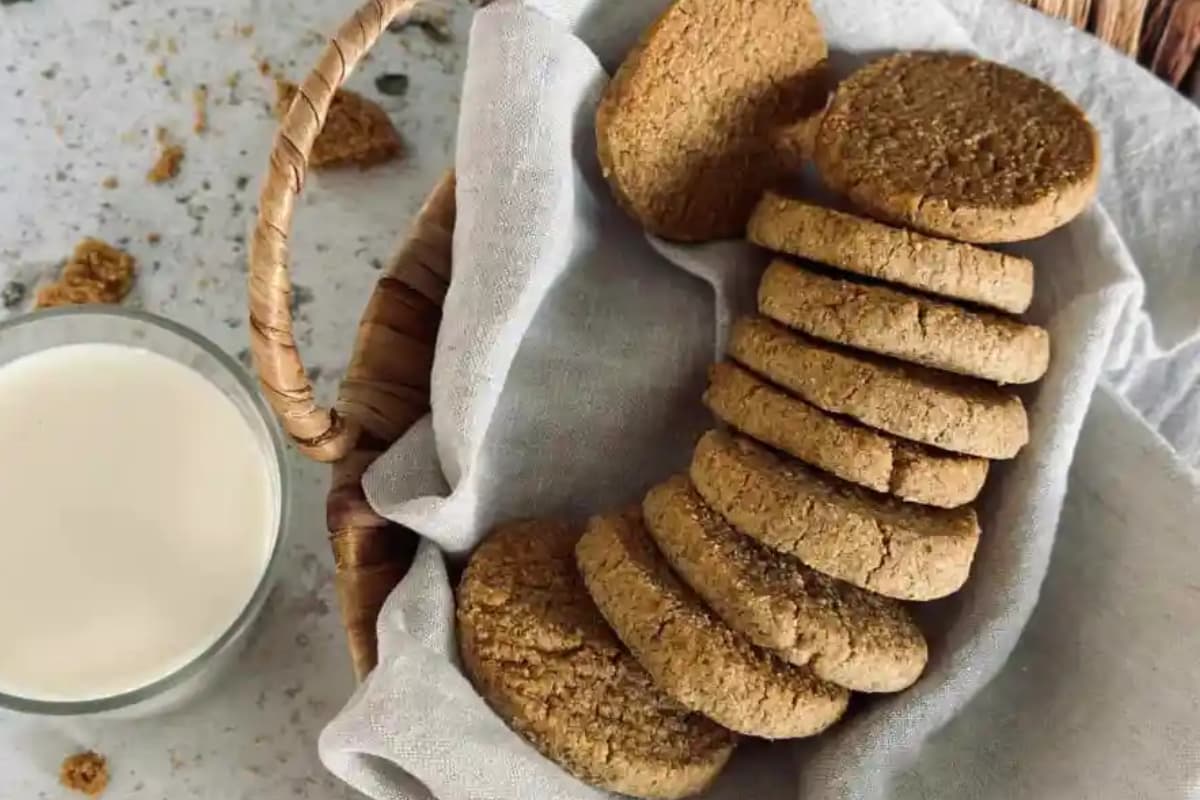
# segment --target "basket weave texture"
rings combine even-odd
[[[318,405],[295,341],[290,306],[291,284],[288,272],[288,240],[297,198],[302,189],[314,140],[322,128],[335,92],[389,24],[411,16],[419,0],[369,0],[335,33],[283,119],[276,135],[260,197],[258,217],[249,254],[249,297],[251,349],[264,394],[299,450],[315,460],[333,463],[333,477],[327,501],[327,525],[336,566],[336,590],[356,675],[361,679],[376,663],[375,620],[384,601],[411,563],[416,536],[373,512],[361,491],[360,478],[368,465],[429,410],[430,375],[441,310],[451,272],[451,247],[455,216],[454,175],[448,172],[436,185],[414,221],[406,241],[385,268],[361,318],[353,351],[333,409]],[[1200,42],[1200,0],[1022,0],[1027,4],[1091,30],[1131,56],[1136,55],[1177,86],[1193,71]]]

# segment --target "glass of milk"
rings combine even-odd
[[[208,684],[232,661],[268,596],[287,523],[287,483],[282,435],[254,383],[238,363],[196,333],[159,317],[108,307],[81,307],[38,313],[0,323],[0,707],[43,715],[140,715],[176,706]]]

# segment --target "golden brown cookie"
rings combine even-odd
[[[773,650],[790,663],[810,666],[816,676],[858,692],[897,692],[911,685],[919,677],[928,657],[925,639],[902,604],[836,580],[808,568],[794,558],[769,549],[732,529],[722,518],[706,506],[685,476],[677,476],[651,490],[642,504],[646,528],[673,568],[731,628],[748,638],[752,643]]]
[[[768,266],[759,288],[758,302],[761,313],[794,329],[823,340],[951,372],[1004,383],[1028,383],[1038,380],[1046,371],[1049,359],[1049,336],[1045,329],[987,312],[973,311],[948,303],[892,289],[833,278],[777,259]]]
[[[943,372],[863,354],[805,337],[761,317],[745,317],[734,323],[729,342],[729,353],[735,360],[806,401],[830,413],[849,416],[869,426],[912,441],[923,442],[945,450],[994,459],[1011,459],[1028,440],[1027,414],[1019,398],[991,384]]]
[[[803,401],[791,396],[731,362],[713,365],[704,401],[717,418],[745,434],[845,480],[918,503],[950,508],[972,501],[981,490],[988,471],[988,460],[944,452],[883,434],[848,419],[830,415]]]
[[[809,736],[821,732],[842,716],[848,703],[848,692],[843,688],[816,678],[810,669],[791,665],[765,650],[756,647],[732,631],[703,604],[699,597],[676,577],[647,534],[638,509],[591,520],[576,549],[577,562],[589,592],[611,626],[662,689],[686,707],[700,712],[735,731],[771,739]]]
[[[543,753],[577,777],[602,789],[643,797],[680,798],[702,790],[716,777],[734,749],[735,736],[698,714],[687,711],[665,696],[615,637],[588,596],[575,566],[573,552],[579,536],[572,528],[557,522],[531,521],[500,526],[475,551],[458,587],[457,629],[465,669],[478,690],[503,719]]]
[[[741,235],[749,212],[768,183],[778,179],[780,165],[772,153],[777,130],[785,129],[823,104],[827,90],[824,72],[827,50],[820,26],[807,0],[675,0],[645,33],[615,74],[597,108],[596,127],[599,161],[619,203],[650,232],[673,240],[696,241]]]
[[[830,478],[796,461],[785,461],[751,440],[714,430],[702,437],[694,452],[689,474],[703,501],[738,530],[769,547],[795,557],[820,572],[886,596],[910,600],[932,600],[955,592],[966,580],[980,534],[975,512],[967,506],[950,511],[903,503]]]
[[[1089,204],[1098,187],[1100,152],[1098,136],[1079,107],[1053,87],[1009,67],[962,54],[913,51],[876,60],[851,75],[838,88],[816,133],[813,158],[824,182],[870,215],[935,235],[979,243],[1016,241],[1040,236],[1070,221]]]
[[[1033,264],[1027,259],[958,242],[928,236],[768,192],[757,205],[746,230],[751,241],[768,249],[797,256],[846,271],[940,295],[990,306],[1012,313],[1023,313],[1031,302],[1034,283]]]

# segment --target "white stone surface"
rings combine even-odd
[[[87,234],[122,243],[139,260],[139,279],[129,303],[197,328],[231,353],[246,358],[245,243],[274,126],[268,111],[274,87],[257,69],[263,58],[292,78],[303,76],[327,35],[354,10],[357,0],[2,0],[0,18],[0,291],[15,280],[29,288],[25,301],[0,310],[0,317],[24,310],[38,282],[50,278],[76,241]],[[0,800],[68,797],[57,783],[58,764],[70,752],[90,747],[108,756],[113,778],[105,799],[347,798],[353,794],[327,775],[315,756],[316,733],[348,696],[353,684],[331,587],[332,564],[325,538],[323,503],[328,470],[293,455],[294,519],[280,580],[249,647],[222,685],[170,716],[137,722],[41,720],[0,713]],[[450,163],[462,57],[470,11],[463,0],[452,8],[453,42],[439,45],[417,29],[387,34],[349,85],[383,104],[412,148],[405,162],[368,171],[311,177],[301,202],[293,243],[300,347],[324,398],[329,398],[346,362],[355,326],[377,274],[371,262],[385,258],[437,176]],[[180,176],[171,184],[152,187],[143,177],[157,154],[153,131],[162,124],[183,141],[187,154]],[[210,86],[209,133],[192,133],[192,90],[201,82]],[[407,97],[380,97],[372,80],[383,72],[405,72],[412,79]],[[118,178],[117,189],[101,186],[107,176]],[[151,231],[163,237],[157,246],[146,242]],[[161,61],[167,79],[155,75]]]

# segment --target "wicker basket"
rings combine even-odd
[[[333,37],[283,121],[272,149],[250,253],[249,305],[252,353],[265,395],[299,449],[314,460],[333,463],[333,479],[327,502],[327,524],[336,565],[336,588],[356,673],[361,679],[376,662],[375,621],[383,601],[410,564],[416,541],[412,533],[374,514],[360,489],[360,478],[370,462],[429,410],[430,372],[443,301],[451,272],[451,243],[455,217],[454,176],[449,172],[439,181],[418,214],[406,242],[385,269],[362,316],[354,348],[334,409],[318,406],[293,336],[287,254],[287,243],[297,196],[302,189],[313,141],[321,129],[333,95],[390,22],[409,16],[419,0],[369,0]],[[1087,22],[1088,0],[1041,0],[1043,4]],[[1122,6],[1138,16],[1146,10],[1146,0],[1094,0],[1097,9]],[[1130,36],[1127,25],[1108,31],[1135,53],[1141,35]],[[1188,4],[1179,0],[1176,11]]]

